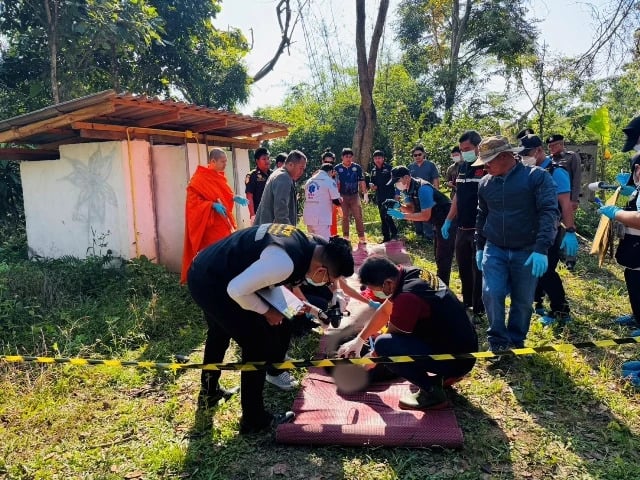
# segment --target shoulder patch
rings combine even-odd
[[[252,173],[248,173],[245,178],[245,185],[249,183],[250,182],[251,174]]]

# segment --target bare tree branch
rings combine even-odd
[[[293,33],[298,22],[302,11],[308,4],[310,0],[306,0],[302,4],[295,18],[292,23],[292,13],[290,0],[280,0],[276,7],[277,17],[281,32],[281,41],[274,55],[253,77],[254,83],[260,80],[273,70],[283,52],[290,46]]]

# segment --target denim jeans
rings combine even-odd
[[[523,266],[532,251],[528,249],[520,249],[514,250],[499,247],[488,241],[485,246],[482,263],[483,270],[483,290],[482,297],[489,323],[488,338],[491,350],[495,351],[512,346],[519,348],[524,346],[524,341],[528,332],[532,313],[532,306],[537,280],[533,275],[531,266]],[[507,322],[505,322],[505,300],[508,294],[512,298]]]

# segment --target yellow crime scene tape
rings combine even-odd
[[[380,357],[346,358],[331,358],[315,360],[292,360],[281,362],[254,362],[242,363],[238,362],[205,364],[195,363],[134,361],[111,359],[52,357],[13,355],[0,355],[0,363],[16,364],[21,363],[33,363],[46,365],[61,364],[69,364],[77,366],[88,366],[103,365],[111,367],[131,367],[145,369],[172,370],[172,371],[193,369],[198,370],[216,370],[249,371],[264,369],[270,366],[284,370],[289,370],[310,367],[331,367],[348,364],[363,365],[415,362],[426,359],[441,361],[467,359],[487,359],[505,356],[522,356],[553,352],[567,353],[582,349],[611,347],[616,345],[635,344],[640,343],[640,336],[612,339],[530,347],[507,349],[494,352],[489,351],[452,354],[411,355]]]

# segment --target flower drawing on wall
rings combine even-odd
[[[108,182],[114,158],[115,148],[111,148],[109,152],[104,154],[101,147],[93,152],[86,163],[77,159],[69,159],[73,169],[71,173],[61,179],[68,181],[80,190],[74,206],[72,217],[74,221],[90,224],[97,222],[104,223],[107,204],[117,208],[117,198],[115,192]]]

